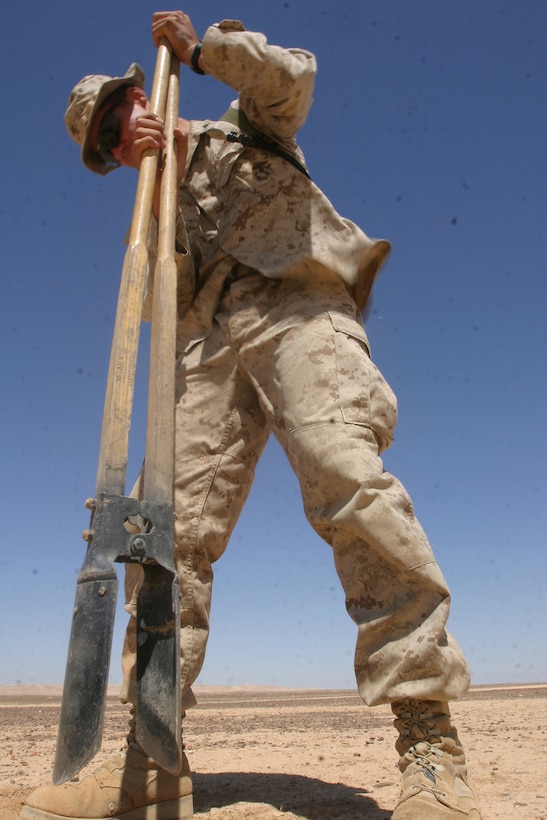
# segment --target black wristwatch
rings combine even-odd
[[[194,48],[192,53],[191,60],[191,69],[197,74],[201,75],[205,75],[205,72],[200,68],[199,64],[199,60],[201,53],[202,47],[202,43],[203,42],[199,41]]]

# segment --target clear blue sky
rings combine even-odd
[[[375,359],[399,396],[400,420],[396,440],[384,463],[407,485],[454,595],[450,626],[467,653],[475,684],[547,680],[545,583],[546,575],[546,218],[545,3],[541,0],[373,0],[199,1],[186,6],[199,33],[223,17],[241,18],[249,29],[263,30],[274,44],[302,46],[317,53],[319,67],[314,106],[300,138],[313,176],[341,211],[372,235],[390,238],[395,250],[378,283],[368,329]],[[126,231],[130,220],[137,175],[124,169],[103,179],[85,170],[61,120],[70,90],[84,73],[121,74],[136,59],[151,79],[156,58],[149,31],[153,4],[131,0],[34,2],[6,6],[1,61],[3,109],[1,189],[2,287],[0,429],[1,442],[0,683],[62,682],[76,579],[86,548],[79,534],[90,523],[83,501],[94,492],[107,363]],[[262,460],[253,491],[224,559],[217,566],[212,635],[201,683],[351,688],[355,627],[346,615],[330,552],[305,523],[297,484],[274,442]],[[220,116],[233,96],[228,88],[183,71],[181,114],[195,118]],[[134,477],[143,454],[145,378],[138,387],[129,474]],[[111,678],[119,682],[119,650],[126,615],[119,610]]]

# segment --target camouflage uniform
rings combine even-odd
[[[188,691],[200,671],[207,643],[213,564],[223,553],[249,491],[256,464],[271,431],[278,438],[300,482],[306,515],[316,532],[332,546],[336,568],[345,592],[348,612],[358,626],[355,666],[360,695],[369,706],[413,697],[442,702],[462,695],[470,682],[466,660],[445,628],[450,594],[407,494],[398,480],[383,469],[380,453],[391,444],[397,413],[395,396],[370,358],[369,345],[360,317],[370,284],[389,251],[389,242],[372,240],[350,221],[341,217],[314,183],[281,156],[226,140],[234,126],[225,120],[191,122],[186,172],[180,187],[180,205],[190,243],[179,218],[177,238],[180,266],[175,469],[176,561],[182,588],[181,646],[183,691]],[[208,72],[239,92],[234,108],[242,110],[253,126],[303,162],[295,137],[309,110],[316,67],[314,57],[306,51],[269,46],[262,34],[247,32],[233,20],[207,29],[202,52]],[[131,619],[123,654],[125,698],[134,702],[135,618]],[[127,566],[127,610],[134,615],[141,570],[136,564]],[[191,257],[193,270],[182,263]]]

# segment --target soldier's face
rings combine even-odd
[[[97,111],[90,129],[89,142],[92,149],[96,151],[108,162],[117,161],[128,167],[138,167],[134,155],[134,143],[137,118],[143,115],[148,109],[148,101],[146,95],[142,90],[135,87],[128,87],[124,99],[106,99]]]

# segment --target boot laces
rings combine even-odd
[[[404,707],[397,711],[397,718],[396,725],[401,737],[413,742],[425,741],[431,744],[440,742],[441,732],[439,724],[431,710],[431,706],[423,701],[410,699],[404,703]]]
[[[420,785],[413,784],[412,789],[416,791],[428,791],[434,795],[446,798],[448,794],[437,786],[437,776],[441,774],[441,780],[444,767],[440,760],[445,752],[440,748],[426,741],[421,741],[414,746],[410,747],[404,756],[407,766],[413,766],[415,770],[418,769],[429,782],[422,781]]]

